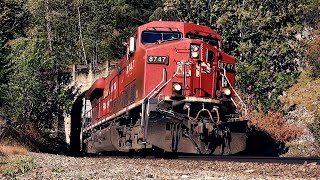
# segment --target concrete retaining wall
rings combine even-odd
[[[107,68],[102,68],[102,70],[97,70],[93,71],[92,68],[89,68],[84,71],[79,71],[76,67],[76,65],[74,65],[72,74],[73,78],[71,85],[74,86],[78,87],[80,92],[77,94],[79,95],[81,94],[90,88],[93,83],[98,79],[102,77],[106,77],[110,72],[110,70],[107,65],[105,67]],[[64,117],[64,127],[66,139],[66,143],[69,144],[70,142],[71,119],[71,118],[69,114],[66,114]],[[77,98],[76,96],[75,100]]]

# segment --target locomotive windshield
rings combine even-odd
[[[212,46],[220,47],[219,44],[219,40],[216,38],[208,36],[202,36],[197,34],[191,33],[187,33],[186,36],[187,38],[194,39],[200,39],[209,44]]]
[[[181,32],[173,31],[146,31],[142,32],[141,40],[143,44],[150,43],[154,43],[159,41],[163,41],[174,40],[180,39],[182,38],[182,34]]]

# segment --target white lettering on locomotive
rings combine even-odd
[[[126,74],[128,74],[133,70],[135,61],[136,60],[132,60],[128,65],[126,69]]]
[[[235,65],[233,64],[228,63],[220,62],[220,69],[224,69],[232,71],[236,70],[235,69]]]

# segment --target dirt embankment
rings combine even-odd
[[[15,129],[11,124],[10,121],[1,116],[0,117],[0,154],[8,155],[15,154],[24,154],[30,150],[34,151],[38,151],[38,142],[37,142],[31,137],[25,133],[20,132]]]

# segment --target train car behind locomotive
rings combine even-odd
[[[235,80],[235,59],[222,51],[222,41],[221,36],[208,27],[190,23],[167,21],[153,21],[137,28],[125,45],[127,49],[125,56],[121,59],[113,73],[109,76],[97,80],[85,94],[84,101],[80,134],[81,150],[88,153],[95,153],[107,151],[128,151],[133,150],[138,151],[150,149],[160,149],[166,152],[175,152],[201,154],[230,155],[243,151],[246,147],[246,133],[247,121],[240,119],[235,98],[239,97],[234,90]]]

